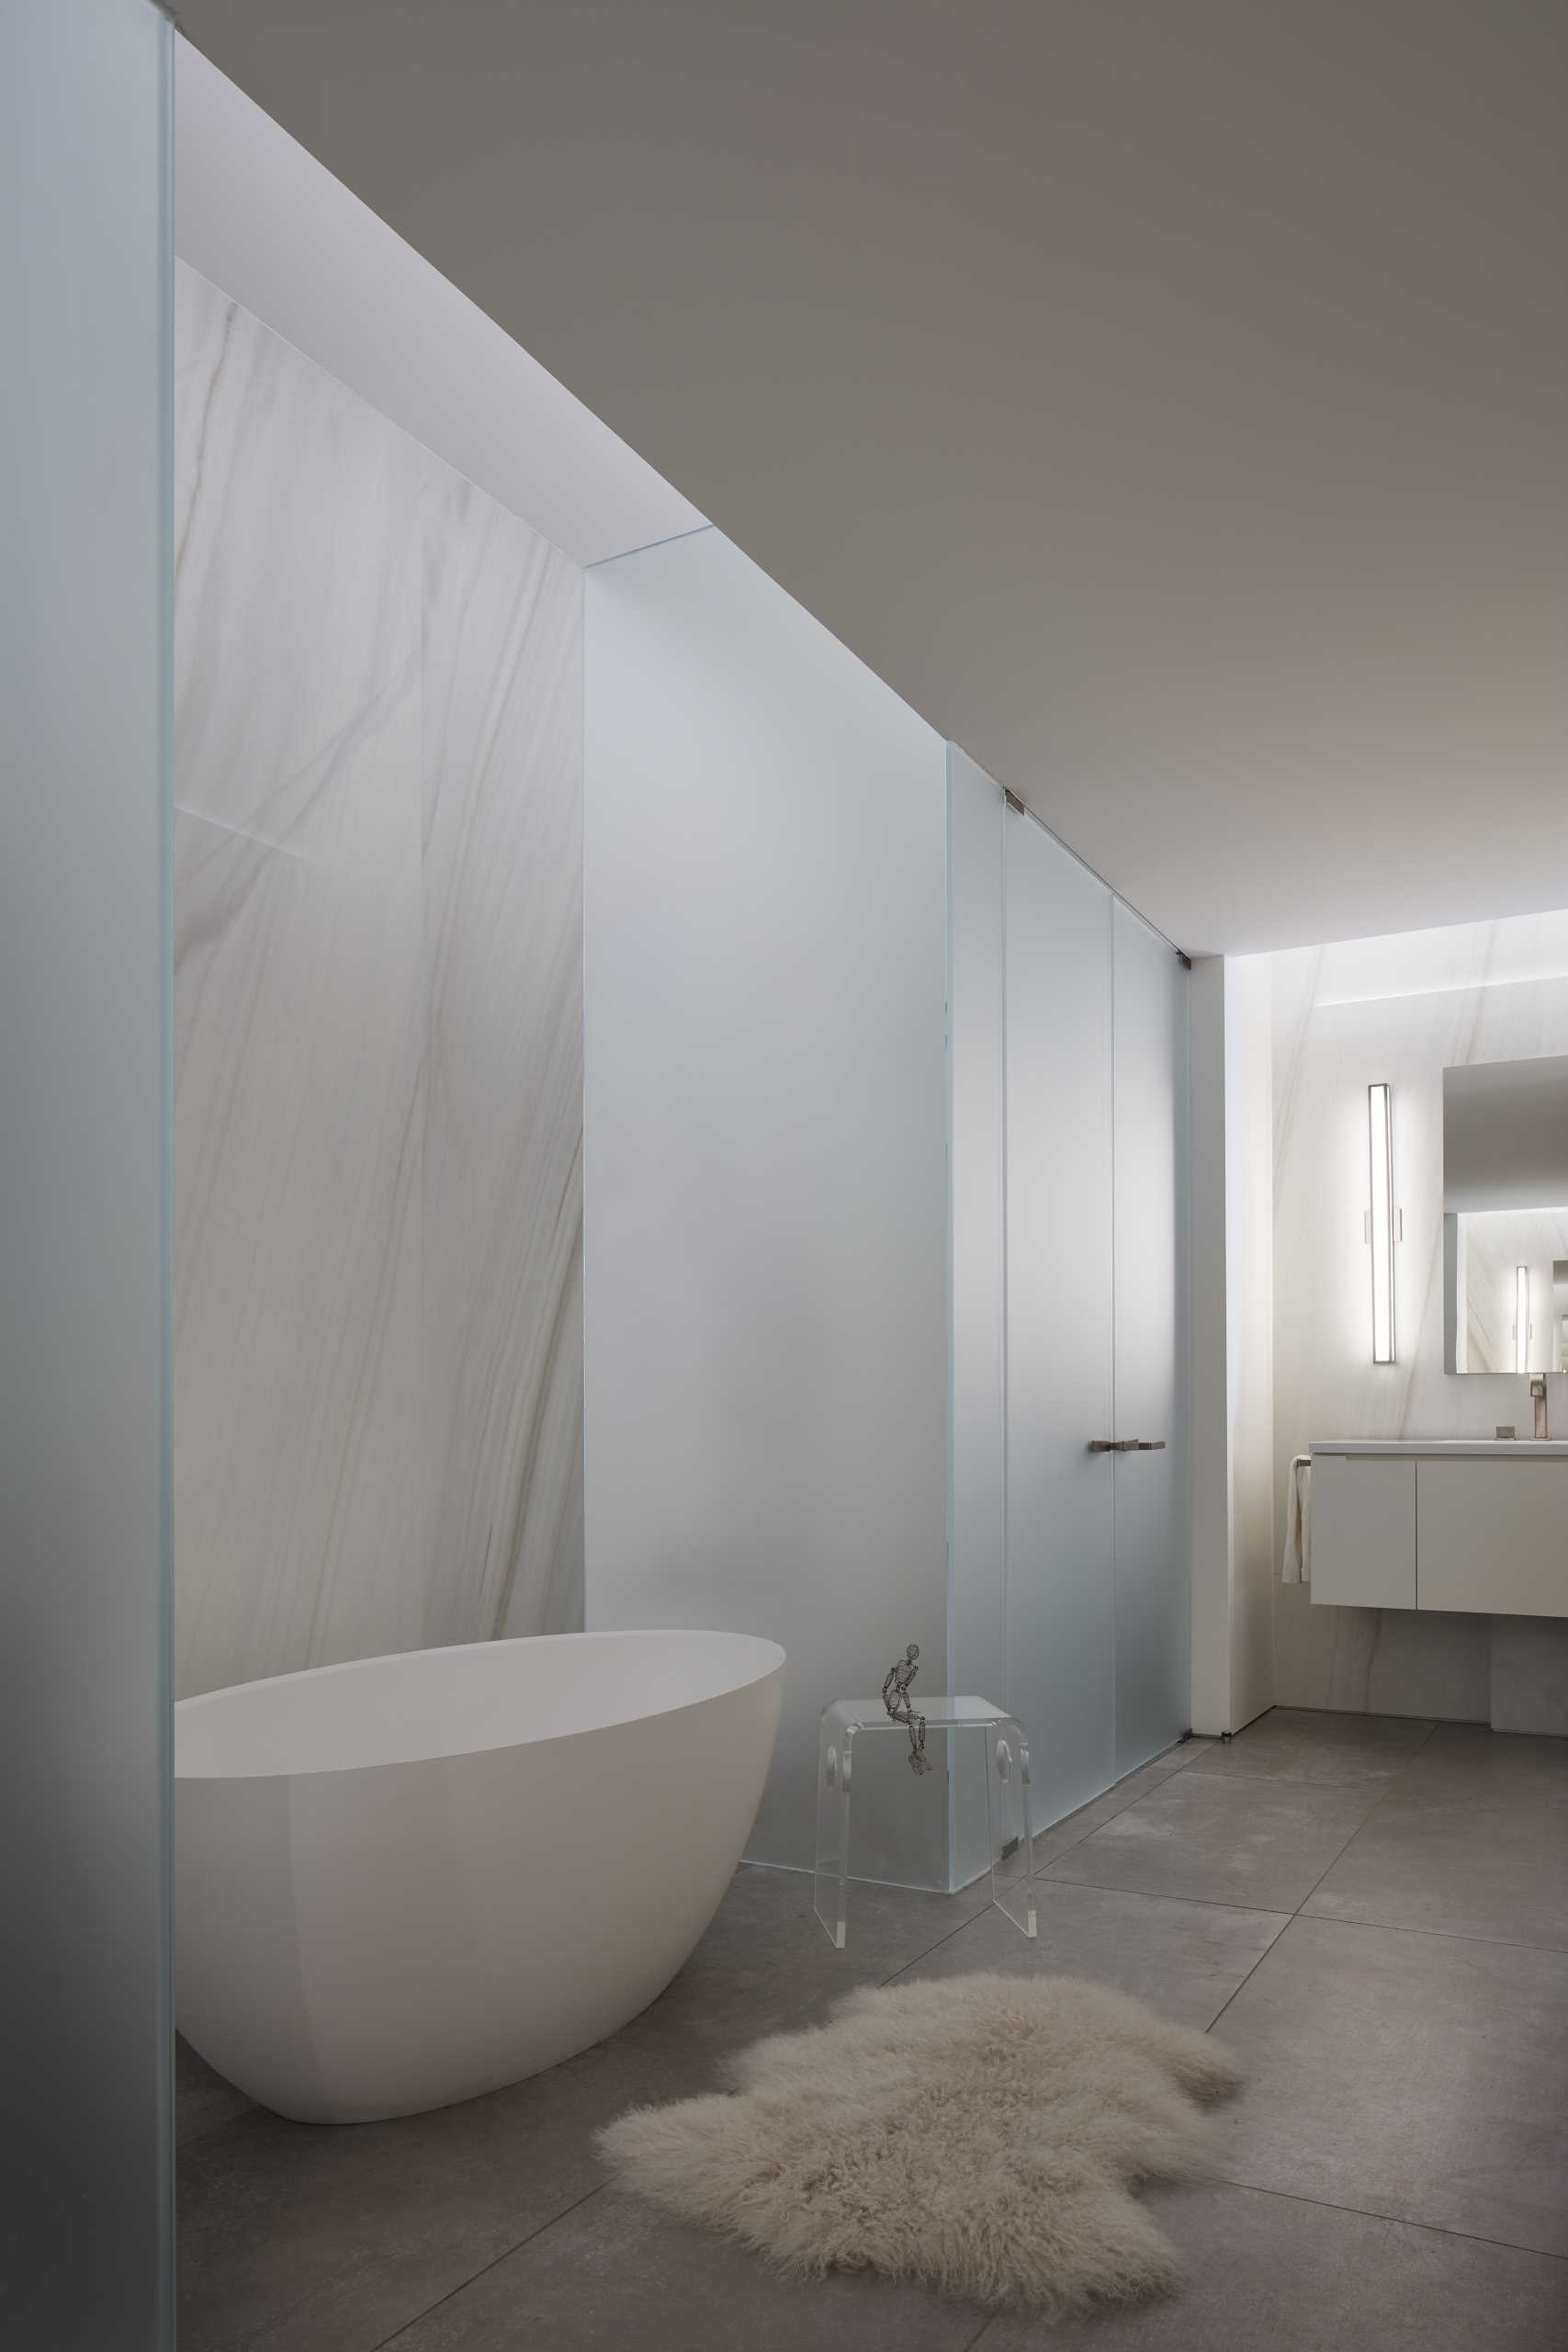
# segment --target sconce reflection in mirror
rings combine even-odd
[[[1449,1374],[1529,1378],[1568,1368],[1568,1056],[1547,1056],[1453,1066],[1443,1070],[1443,1166],[1444,1365]]]
[[[1384,1081],[1368,1087],[1369,1193],[1367,1229],[1371,1259],[1372,1362],[1388,1365],[1395,1361],[1394,1243],[1395,1238],[1392,1143],[1392,1088]]]

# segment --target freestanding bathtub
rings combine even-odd
[[[299,2120],[352,2122],[414,2112],[479,2094],[547,2067],[611,2033],[649,2003],[677,1972],[708,1923],[740,1855],[761,1797],[777,1726],[784,1651],[767,1640],[720,1633],[644,1631],[513,1639],[356,1661],[239,1686],[182,1702],[175,1709],[177,2015],[182,2030],[212,2066],[265,2106]]]

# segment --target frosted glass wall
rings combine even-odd
[[[170,2029],[166,1929],[166,884],[168,128],[170,26],[145,0],[52,0],[0,10],[0,267],[7,345],[0,378],[0,757],[6,796],[0,908],[0,1727],[6,1922],[0,1941],[5,2087],[0,2197],[0,2339],[17,2352],[147,2352],[168,2341]]]
[[[1055,1820],[1179,1736],[1190,1720],[1189,1658],[1187,970],[1170,946],[955,746],[949,766],[952,1409],[950,1642],[954,1684],[1010,1704],[1030,1726],[1036,1820]],[[954,1883],[973,1877],[985,1861],[983,1795],[958,1758],[953,1794]],[[1090,1451],[1097,1441],[1142,1439],[1148,1451]]]
[[[1009,1702],[1029,1725],[1038,1819],[1051,1822],[1103,1790],[1114,1777],[1115,1628],[1112,1567],[1115,1456],[1089,1451],[1116,1434],[1112,1342],[1112,1165],[1111,896],[1103,884],[1028,816],[1006,814],[1007,1467]]]
[[[949,749],[949,961],[951,1258],[950,1653],[954,1688],[1007,1703],[1004,1232],[1005,979],[1002,916],[1005,803],[1001,788],[956,745]],[[984,1779],[973,1743],[958,1742],[954,1753],[953,1879],[963,1885],[986,1865],[987,1832]]]
[[[706,531],[598,567],[587,576],[585,750],[585,1422],[587,1624],[732,1627],[775,1637],[789,1653],[780,1746],[750,1850],[756,1859],[803,1866],[812,1858],[816,1716],[829,1699],[876,1692],[890,1659],[912,1640],[922,1647],[919,1690],[946,1685],[947,1355],[944,744],[884,685],[719,534]],[[945,1886],[948,1824],[942,1776],[915,1780],[889,1737],[857,1762],[856,1874]]]

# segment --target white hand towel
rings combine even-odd
[[[1311,1464],[1309,1455],[1298,1455],[1292,1459],[1287,1476],[1285,1546],[1280,1578],[1284,1583],[1311,1583]]]

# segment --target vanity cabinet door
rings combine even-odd
[[[1410,1609],[1416,1606],[1416,1463],[1410,1459],[1314,1454],[1311,1599],[1314,1602]]]
[[[1418,1466],[1418,1523],[1417,1600],[1422,1609],[1548,1616],[1568,1615],[1568,1459],[1539,1462],[1423,1459]]]

